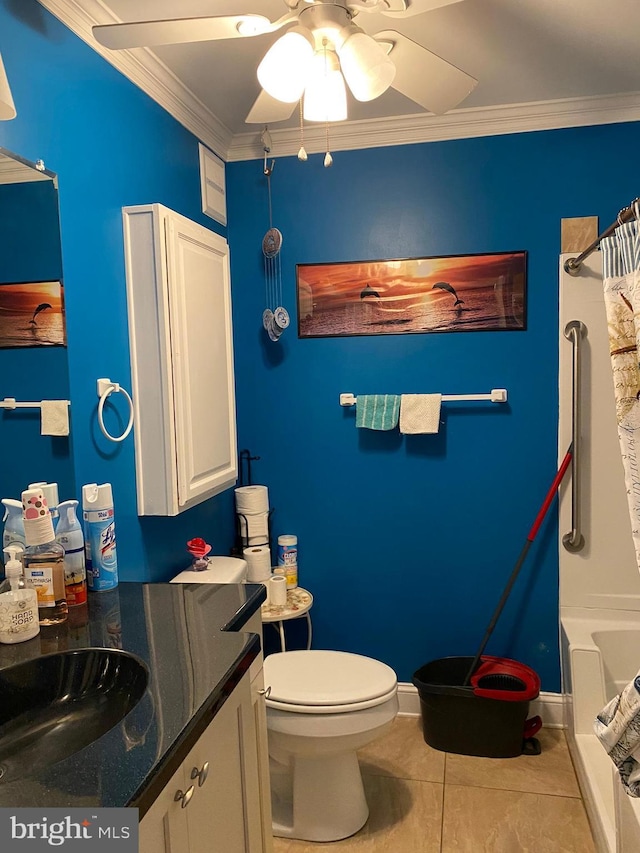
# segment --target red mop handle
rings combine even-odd
[[[570,446],[557,473],[527,537],[529,542],[533,542],[548,510],[550,505],[554,498],[568,468],[572,461],[572,446]]]

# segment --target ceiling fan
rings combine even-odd
[[[376,13],[399,19],[415,16],[461,0],[283,0],[289,11],[274,22],[259,14],[196,17],[99,25],[93,27],[94,38],[108,49],[126,49],[135,47],[254,37],[282,30],[286,31],[269,49],[258,67],[258,78],[263,88],[246,119],[246,123],[269,124],[290,118],[304,92],[305,118],[312,121],[338,121],[346,118],[345,80],[355,98],[361,101],[373,100],[391,87],[432,113],[442,114],[456,107],[478,85],[476,79],[397,31],[383,30],[370,37],[353,21],[360,12]]]

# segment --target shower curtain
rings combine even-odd
[[[609,344],[613,374],[618,432],[623,463],[633,539],[638,567],[640,571],[640,371],[638,359],[640,339],[640,235],[638,227],[638,210],[636,210],[636,220],[620,225],[612,235],[602,241],[604,273],[604,297],[608,326]]]

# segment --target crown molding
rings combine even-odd
[[[614,123],[640,120],[640,91],[623,95],[595,96],[495,106],[457,109],[441,116],[424,113],[334,124],[330,128],[330,151],[361,149],[544,130]],[[238,161],[260,158],[263,153],[258,131],[235,135],[228,151],[228,161]],[[296,155],[300,147],[300,128],[270,129],[274,153],[278,156]],[[308,153],[321,153],[325,151],[325,126],[314,126],[307,123],[304,128],[304,146]]]
[[[331,151],[370,148],[623,122],[640,120],[640,91],[619,95],[594,96],[503,105],[494,107],[461,108],[441,116],[424,113],[347,122],[332,125],[330,129]],[[207,146],[226,161],[256,160],[264,155],[259,129],[235,135],[148,49],[112,51],[102,47],[93,37],[91,27],[97,24],[118,21],[100,0],[38,0],[42,5],[107,61],[147,94]],[[276,156],[296,155],[300,146],[300,132],[297,127],[270,130]],[[304,132],[307,153],[325,152],[325,127],[306,124]]]
[[[133,50],[112,51],[100,45],[92,35],[92,25],[118,22],[117,18],[98,0],[38,0],[42,5],[115,68],[136,85],[214,152],[226,160],[233,135],[229,129],[147,48],[137,48]]]

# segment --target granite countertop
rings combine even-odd
[[[33,640],[13,645],[0,645],[0,669],[49,653],[88,647],[123,649],[138,656],[149,668],[149,684],[139,703],[121,722],[89,746],[31,777],[26,767],[24,779],[0,783],[0,806],[138,807],[142,817],[260,651],[260,640],[256,634],[238,632],[265,599],[265,587],[258,584],[156,584],[122,583],[113,591],[89,594],[89,608],[71,608],[69,622],[57,628],[43,629]]]

